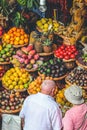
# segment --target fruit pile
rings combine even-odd
[[[56,32],[58,31],[59,23],[56,21],[54,21],[50,18],[42,18],[42,19],[37,21],[36,24],[39,29],[43,32],[53,31]]]
[[[22,28],[12,27],[14,28],[11,28],[6,34],[5,32],[2,38],[2,41],[8,44],[17,45],[23,45],[28,43],[29,41],[29,37]]]
[[[12,90],[13,89],[17,91],[19,90],[23,90],[28,88],[29,84],[31,81],[32,80],[30,75],[27,71],[23,69],[20,69],[17,67],[13,68],[12,68],[6,72],[2,78],[2,83],[5,88],[9,90]]]
[[[62,106],[64,106],[71,107],[71,103],[68,102],[65,97],[64,94],[65,89],[69,86],[67,85],[66,84],[65,88],[62,89],[58,91],[58,93],[56,95],[56,102],[57,102]]]
[[[87,87],[87,71],[82,68],[79,67],[77,67],[72,70],[71,73],[66,77],[66,81],[67,83],[69,82],[70,84],[75,84],[82,87],[84,87],[84,88]],[[68,82],[67,81],[68,81]]]
[[[65,60],[75,59],[75,58],[78,53],[78,52],[75,46],[73,45],[60,45],[62,46],[58,47],[58,49],[54,51],[54,55],[58,58]]]
[[[39,54],[37,54],[33,47],[33,45],[30,45],[26,47],[23,47],[19,50],[17,50],[16,55],[13,56],[13,58],[12,63],[16,66],[23,67],[29,70],[34,69],[34,70],[38,68],[39,65],[43,64],[43,62],[44,61],[40,60]]]
[[[28,89],[27,89],[29,94],[34,94],[38,92],[40,92],[41,88],[40,87],[43,81],[43,80],[48,79],[52,79],[52,77],[47,77],[43,74],[42,74],[35,79],[35,80],[30,83]]]
[[[85,66],[87,66],[87,51],[86,53],[87,49],[86,47],[84,48],[83,49],[83,50],[79,52],[78,56],[77,57],[77,61],[81,64]]]
[[[18,92],[13,92],[15,91],[11,92],[8,92],[8,91],[4,89],[4,90],[1,91],[0,96],[0,109],[3,109],[0,111],[6,111],[7,113],[10,112],[10,113],[14,111],[16,112],[16,111],[21,109],[23,103],[26,97],[26,95],[21,94]]]
[[[4,30],[2,26],[0,24],[0,38],[3,34]]]
[[[0,44],[0,62],[3,62],[1,63],[5,62],[9,62],[11,59],[13,54],[15,54],[15,52],[13,46],[10,44],[6,45],[2,44],[1,46]]]
[[[55,57],[55,58],[49,60],[43,63],[43,65],[39,67],[38,71],[42,74],[46,74],[44,75],[49,76],[53,78],[58,78],[65,75],[67,71],[67,70],[64,63],[60,60]]]

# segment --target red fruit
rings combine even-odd
[[[29,61],[32,57],[32,55],[29,54],[28,57]]]
[[[69,60],[69,56],[65,56],[64,58],[65,60]]]
[[[25,53],[24,55],[23,53],[22,58],[27,59],[28,59],[28,57]]]
[[[37,52],[35,50],[31,50],[29,53],[31,55],[33,55]]]
[[[36,61],[39,57],[39,55],[37,54],[36,55],[35,53],[34,58]]]
[[[0,37],[3,33],[0,29]]]
[[[1,27],[0,25],[0,31],[4,30],[3,29],[2,25]]]
[[[29,59],[27,59],[23,62],[26,64],[30,63],[29,62]]]
[[[74,59],[75,57],[74,53],[73,55],[72,53],[70,56],[71,59]]]
[[[31,51],[33,49],[33,45],[29,45],[27,48],[27,51]]]
[[[63,55],[60,55],[59,58],[62,59],[63,59]]]

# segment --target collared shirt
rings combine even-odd
[[[25,118],[25,121],[24,130],[61,130],[62,126],[62,118],[61,109],[60,111],[58,104],[54,101],[54,97],[53,99],[52,97],[41,93],[38,93],[27,97],[24,102],[22,109],[20,113],[20,117],[23,118]]]
[[[78,130],[78,129],[81,125],[85,117],[85,115],[87,112],[87,105],[85,104],[80,104],[82,105],[77,105],[72,107],[71,109],[67,111],[64,118],[63,119],[63,124],[64,130]],[[83,125],[82,126],[80,130],[87,130],[87,117],[86,120],[85,120]]]

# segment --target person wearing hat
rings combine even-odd
[[[72,86],[66,89],[64,93],[65,97],[69,102],[73,104],[73,107],[68,110],[65,114],[64,118],[62,120],[63,126],[63,130],[87,130],[87,104],[84,103],[84,100],[82,96],[82,90],[79,86],[75,85]]]
[[[24,102],[22,109],[20,112],[20,115],[19,115],[21,118],[23,130],[61,130],[62,126],[62,114],[58,104],[55,101],[53,97],[55,96],[56,85],[54,81],[52,80],[44,80],[41,86],[41,92],[37,93],[38,94],[33,94],[27,97]]]

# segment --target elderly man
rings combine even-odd
[[[60,110],[58,105],[55,101],[53,97],[54,97],[55,93],[56,85],[54,81],[50,80],[44,80],[41,86],[41,92],[39,93],[28,96],[25,100],[21,111],[20,114],[20,118],[21,116],[23,130],[61,130],[62,128],[62,117],[61,110]]]

